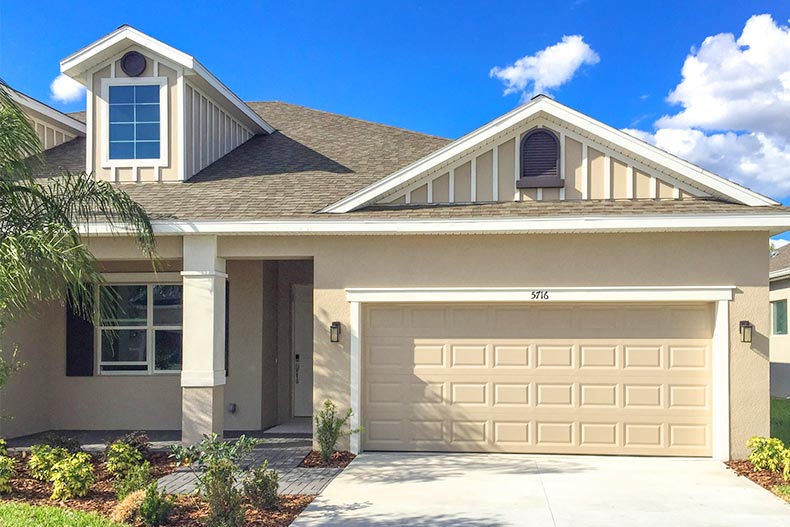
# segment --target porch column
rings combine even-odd
[[[224,428],[225,343],[225,299],[226,283],[225,260],[217,257],[217,237],[205,235],[186,235],[183,240],[183,357],[181,380],[182,392],[182,443],[191,444],[198,442],[204,434],[215,432],[222,435]]]

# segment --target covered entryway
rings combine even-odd
[[[715,312],[712,303],[687,302],[681,303],[447,303],[379,303],[366,305],[362,312],[362,363],[363,449],[372,450],[711,456],[713,451],[712,356]]]

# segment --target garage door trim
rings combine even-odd
[[[510,302],[544,304],[555,303],[602,302],[714,302],[714,327],[712,343],[713,443],[713,459],[729,460],[730,440],[729,399],[729,303],[732,299],[735,286],[653,286],[637,287],[620,287],[451,288],[362,288],[346,289],[347,299],[350,305],[350,328],[351,360],[350,398],[352,411],[351,428],[358,428],[362,421],[362,304],[404,302],[412,303],[429,302],[459,303],[468,302],[499,303]],[[351,451],[358,454],[361,450],[361,439],[357,433],[351,436]]]

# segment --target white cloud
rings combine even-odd
[[[787,245],[790,244],[790,240],[779,238],[771,238],[770,241],[771,245],[773,245],[774,249],[778,249]]]
[[[561,41],[534,54],[525,56],[517,60],[511,65],[503,67],[495,67],[490,70],[489,75],[502,81],[505,86],[504,94],[521,93],[521,99],[525,100],[540,93],[545,93],[568,82],[583,65],[593,65],[599,62],[599,56],[584,40],[583,36],[579,35],[562,36]]]
[[[54,100],[65,103],[75,102],[84,96],[85,88],[75,80],[63,74],[59,74],[50,84],[51,96]]]
[[[667,100],[682,107],[677,113],[663,116],[655,124],[655,130],[651,133],[632,130],[627,131],[697,164],[756,190],[779,199],[790,196],[790,78],[790,28],[776,23],[770,15],[754,15],[747,21],[739,38],[728,32],[707,37],[697,49],[692,49],[681,70],[682,80],[670,93]]]

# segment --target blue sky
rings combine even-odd
[[[511,109],[532,92],[533,83],[522,92],[504,96],[505,84],[489,72],[562,42],[563,36],[577,35],[595,59],[574,68],[566,82],[548,89],[554,98],[615,127],[633,129],[648,141],[790,203],[790,140],[790,106],[780,106],[790,100],[790,2],[690,1],[632,2],[581,0],[562,2],[371,2],[206,2],[202,1],[66,2],[0,0],[0,75],[14,87],[62,110],[83,109],[84,100],[67,104],[52,100],[49,83],[59,74],[58,61],[125,22],[196,57],[245,100],[281,100],[447,137],[457,137]],[[684,77],[682,69],[690,56],[721,77]],[[747,39],[744,31],[751,16],[770,14],[775,32],[755,23]],[[780,101],[766,110],[743,116],[742,108],[755,106],[749,96],[758,101]],[[732,91],[713,82],[728,75],[733,86],[741,78],[753,83]],[[764,39],[763,53],[771,60],[749,58],[749,47],[756,47]],[[731,32],[734,45],[717,38],[706,49],[705,38]],[[739,71],[724,71],[733,58],[748,63]],[[669,103],[667,96],[680,86],[682,94]],[[704,105],[711,100],[717,101],[712,110]],[[761,74],[753,73],[757,60]]]

